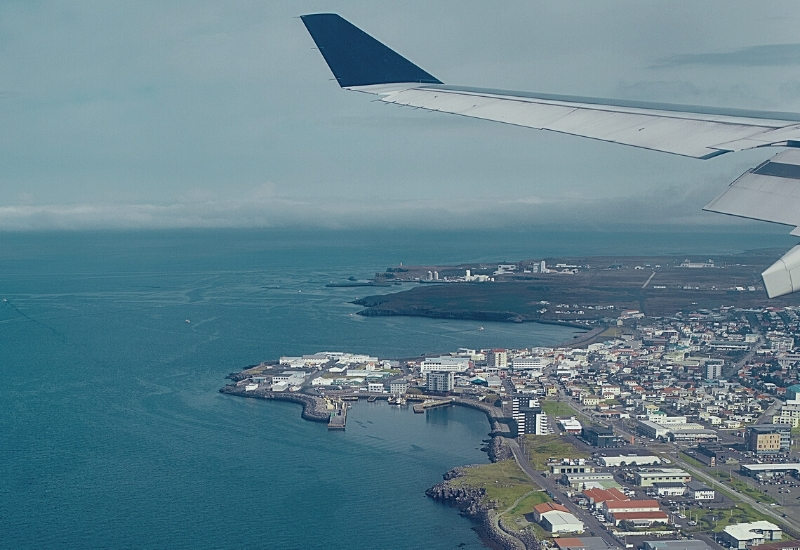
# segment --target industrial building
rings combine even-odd
[[[583,427],[581,434],[582,438],[592,445],[600,448],[615,446],[617,441],[611,428],[591,427]]]
[[[634,478],[636,485],[644,487],[649,487],[658,482],[684,483],[683,484],[689,483],[692,479],[690,475],[682,469],[676,468],[642,470],[634,474]]]
[[[796,475],[800,474],[800,463],[781,463],[777,464],[742,464],[740,467],[740,474],[756,478],[763,477],[771,477],[777,474],[795,473]]]
[[[647,465],[656,465],[661,464],[661,460],[659,457],[652,455],[620,455],[616,456],[601,456],[596,459],[602,466],[609,467],[614,467],[638,465],[638,466]]]
[[[584,524],[573,515],[562,505],[550,502],[537,505],[534,508],[534,518],[544,529],[553,533],[580,533],[584,531]]]
[[[581,489],[585,488],[586,484],[591,484],[593,487],[603,483],[610,483],[614,481],[613,475],[609,473],[593,472],[588,472],[586,473],[581,473],[563,474],[561,481],[563,484],[568,485],[577,489]]]
[[[720,534],[722,541],[728,543],[734,549],[744,549],[750,546],[762,544],[767,541],[780,541],[782,536],[782,530],[776,525],[767,521],[758,521],[756,522],[736,524],[727,526]]]

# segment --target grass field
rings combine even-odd
[[[564,441],[559,435],[525,435],[525,448],[529,455],[530,460],[535,469],[542,470],[546,470],[548,459],[552,457],[557,459],[566,458],[589,458],[589,453],[579,452],[571,443]]]
[[[483,487],[486,491],[486,499],[496,501],[498,510],[504,510],[513,505],[516,501],[535,489],[539,490],[513,460],[507,460],[501,462],[473,467],[465,469],[466,476],[449,481],[452,487]],[[545,498],[535,504],[551,500],[546,494],[541,492],[541,497],[528,496],[514,507],[517,508],[538,498]]]
[[[569,404],[558,401],[543,401],[541,404],[543,411],[548,415],[556,417],[562,416],[575,416],[577,413]]]

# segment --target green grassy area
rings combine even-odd
[[[681,451],[681,456],[680,458],[689,464],[696,467],[700,468],[704,468],[707,466],[701,462],[693,457]]]
[[[557,417],[570,416],[575,416],[577,413],[569,404],[558,401],[543,401],[541,404],[543,411],[548,415]]]
[[[729,474],[723,471],[714,471],[710,474],[724,481],[728,485],[740,492],[754,499],[758,502],[771,503],[777,502],[776,500],[767,494],[734,477],[730,477]]]
[[[551,500],[549,496],[543,491],[539,490],[535,490],[522,498],[521,500],[504,514],[506,524],[513,526],[518,529],[528,526],[532,521],[529,522],[525,516],[533,513],[533,509],[537,505]]]
[[[539,470],[545,470],[547,467],[547,462],[549,458],[553,457],[557,459],[566,458],[590,458],[589,453],[583,452],[579,452],[571,443],[564,441],[559,435],[525,435],[525,448],[529,455],[530,461],[534,467]]]
[[[549,501],[551,499],[543,492],[538,493],[541,497],[527,496],[526,494],[538,488],[519,467],[513,459],[500,462],[465,469],[466,476],[451,480],[450,485],[454,487],[483,487],[486,491],[486,499],[496,501],[498,509],[502,511],[510,507],[520,498],[526,496],[523,500],[515,506],[515,509],[538,498],[544,498],[537,503]]]

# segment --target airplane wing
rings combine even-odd
[[[800,148],[800,114],[726,109],[495,90],[447,85],[336,14],[307,14],[301,18],[340,86],[345,89],[377,95],[382,102],[562,133],[706,160],[728,152],[771,146]],[[794,235],[800,233],[800,152],[789,150],[740,177],[719,197],[707,205],[708,210],[795,226]],[[770,298],[800,290],[800,246],[763,273],[765,287]]]

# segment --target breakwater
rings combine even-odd
[[[303,419],[315,422],[329,422],[331,412],[326,409],[324,401],[320,398],[300,393],[266,392],[247,391],[236,385],[227,385],[219,390],[220,393],[242,397],[271,400],[287,401],[297,403],[303,405],[301,416]]]

